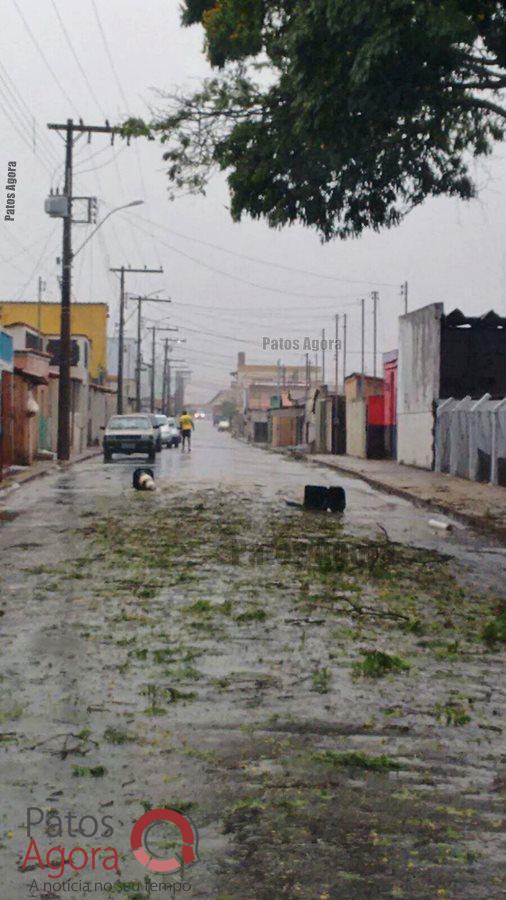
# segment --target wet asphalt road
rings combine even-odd
[[[116,845],[121,848],[120,883],[142,878],[124,839],[136,817],[150,805],[189,805],[200,832],[202,862],[191,870],[191,897],[275,898],[457,897],[472,900],[505,896],[499,873],[504,834],[496,832],[503,820],[488,792],[501,779],[500,764],[505,752],[501,718],[505,699],[500,655],[470,654],[456,660],[426,655],[423,640],[383,633],[377,621],[351,639],[351,618],[334,620],[328,610],[301,617],[293,612],[293,572],[287,577],[274,559],[254,568],[221,566],[221,551],[235,530],[251,542],[265,536],[269,546],[271,524],[300,534],[307,541],[322,528],[321,519],[301,520],[298,510],[287,511],[285,500],[302,500],[304,483],[341,484],[347,492],[347,509],[341,521],[345,533],[360,539],[381,540],[385,528],[390,541],[446,553],[458,582],[485,598],[503,598],[506,573],[504,547],[456,522],[450,535],[429,528],[430,513],[352,479],[240,443],[198,422],[192,453],[164,449],[154,465],[157,490],[152,496],[132,493],[131,474],[141,461],[122,457],[105,466],[100,457],[36,481],[10,494],[1,504],[2,610],[0,746],[3,792],[0,841],[6,898],[47,897],[47,870],[18,871],[27,846],[26,807],[113,816]],[[477,836],[466,834],[465,855],[486,861],[490,874],[472,870],[452,894],[453,873],[439,856],[416,868],[411,890],[403,881],[406,857],[387,864],[387,851],[372,865],[364,849],[335,861],[336,836],[320,835],[322,865],[305,860],[306,882],[294,865],[252,845],[254,832],[265,827],[264,844],[315,840],[289,831],[290,821],[307,800],[301,769],[315,745],[320,753],[334,747],[336,733],[359,752],[388,752],[410,760],[410,774],[396,775],[399,803],[411,803],[428,792],[441,792],[438,812],[413,813],[413,819],[443,829],[441,809],[453,809],[449,799],[458,791],[465,811],[476,800],[476,814],[493,823],[485,836],[473,812],[447,813]],[[350,680],[350,667],[359,650],[384,642],[416,660],[409,680],[387,679],[364,688]],[[375,776],[315,785],[318,795],[337,790],[349,811],[357,805],[352,790],[370,790],[361,823],[348,822],[345,831],[377,835],[376,807],[382,810],[393,789]],[[157,520],[174,527],[169,541],[182,557],[182,571],[168,589],[161,576],[151,584],[146,561],[130,562],[137,543],[157,546]],[[284,808],[288,820],[255,819],[257,790],[277,792],[287,783],[304,785]],[[452,729],[430,710],[459,707],[472,694],[473,723]],[[204,604],[238,604],[239,616],[225,626]],[[97,552],[86,526],[107,522]],[[337,657],[328,643],[334,626],[339,625]],[[420,824],[414,828],[413,859],[417,859]],[[383,847],[381,836],[368,838],[367,846]],[[68,848],[75,842],[66,834],[59,841]],[[124,895],[133,898],[144,894],[125,889]],[[137,538],[129,544],[129,522]],[[263,882],[251,873],[261,866]],[[202,504],[202,520],[192,514]],[[41,844],[49,840],[39,825]],[[266,600],[262,584],[270,584]]]

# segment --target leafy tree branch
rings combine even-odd
[[[162,96],[162,108],[154,112],[150,123],[130,119],[124,132],[159,139],[163,144],[171,185],[202,192],[213,170],[226,171],[233,217],[264,217],[273,228],[299,221],[317,230],[323,238],[357,236],[365,229],[396,226],[409,211],[431,196],[447,195],[470,199],[476,190],[468,171],[469,159],[490,153],[494,143],[504,136],[506,109],[503,99],[506,82],[506,7],[493,0],[266,0],[184,0],[183,24],[203,26],[207,58],[222,74],[205,81],[196,93]]]

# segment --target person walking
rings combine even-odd
[[[188,452],[191,452],[191,438],[192,430],[194,430],[194,423],[191,415],[184,409],[179,420],[179,426],[182,438],[181,450],[184,451],[186,442],[188,443]]]

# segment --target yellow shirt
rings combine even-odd
[[[192,418],[189,414],[184,415],[183,413],[180,417],[179,423],[181,430],[185,431],[193,429],[193,423]]]

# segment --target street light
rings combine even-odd
[[[97,231],[112,214],[120,210],[141,204],[145,201],[137,200],[120,206],[110,211],[88,236],[81,246],[73,253],[72,248],[72,141],[67,139],[66,171],[64,196],[66,201],[66,207],[59,210],[56,214],[63,218],[62,282],[61,293],[61,312],[59,358],[58,422],[57,456],[59,460],[68,460],[70,455],[71,367],[71,329],[70,316],[72,263],[75,257],[91,239]],[[46,203],[46,211],[52,216],[50,207]]]
[[[145,201],[141,200],[136,200],[126,204],[122,205],[111,210],[88,236],[78,249],[72,254],[73,258],[78,254],[107,220],[111,216],[115,213],[122,210],[136,206],[143,205]]]

